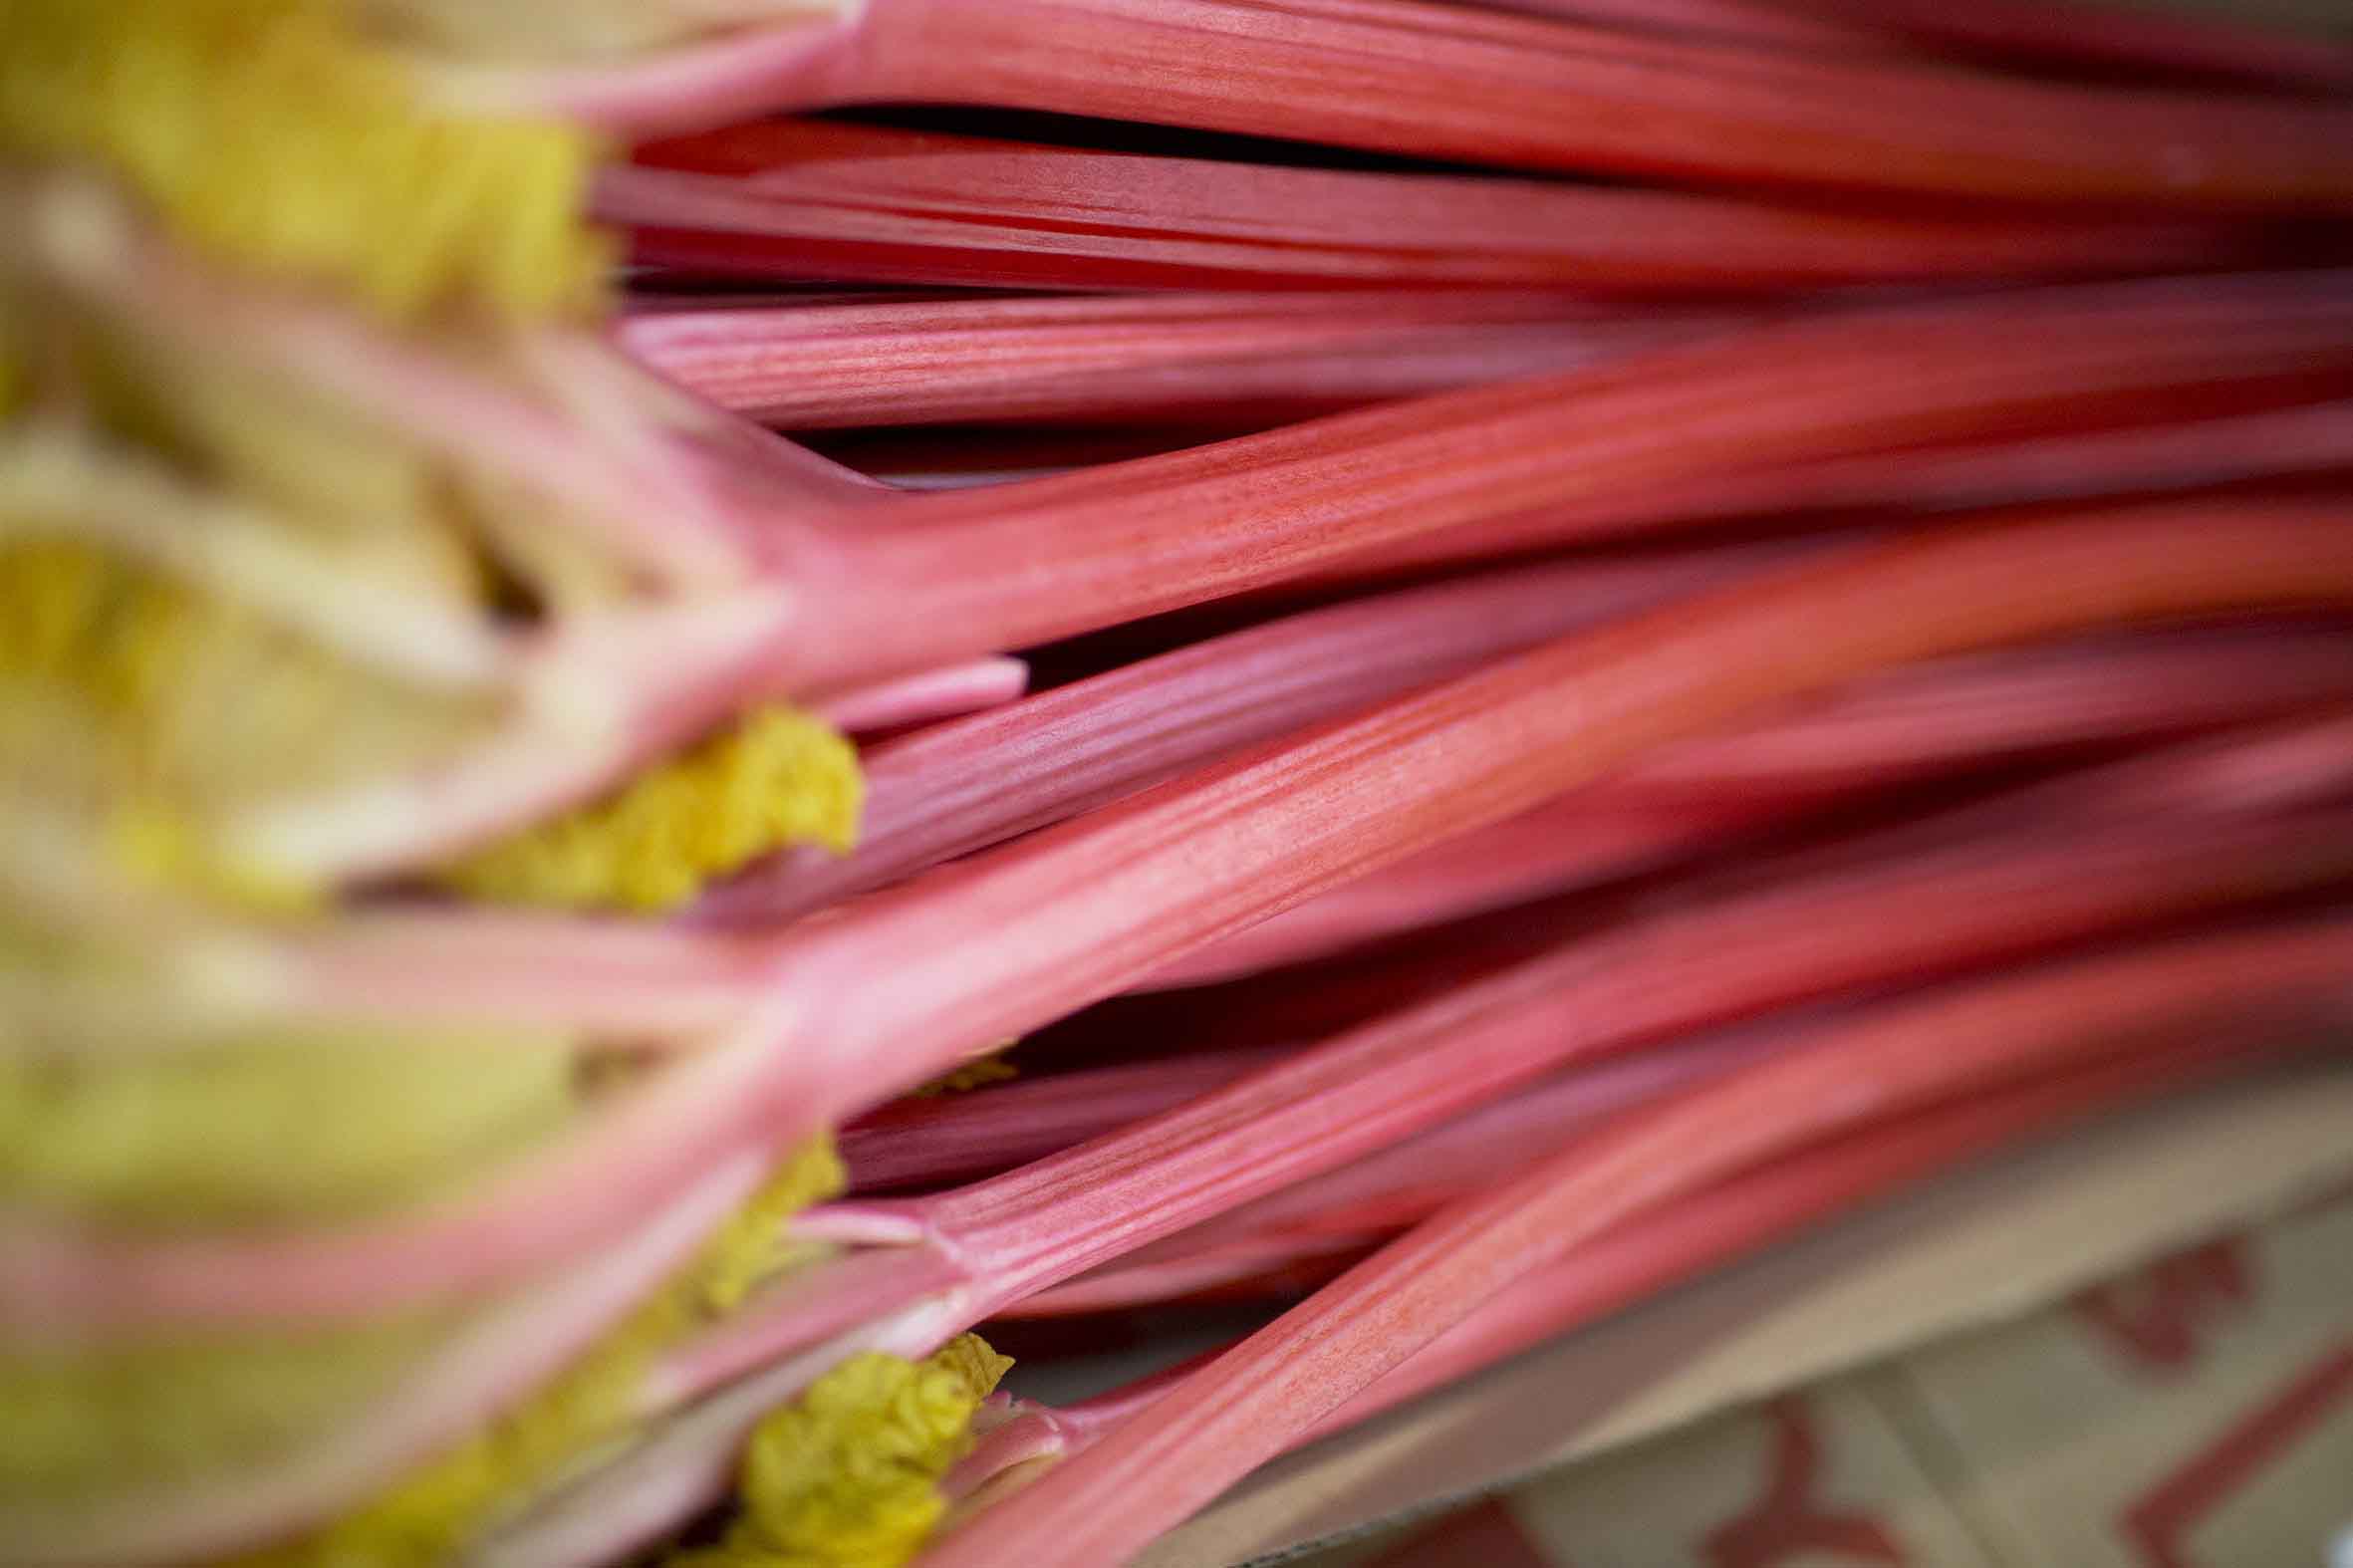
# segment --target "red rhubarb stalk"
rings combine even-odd
[[[2215,900],[2326,884],[2353,866],[2353,845],[2333,856],[2328,844],[2347,837],[2341,813],[2250,823],[2171,822],[2160,846],[2145,833],[2073,825],[2029,835],[2017,853],[1998,854],[1981,838],[1747,895],[1606,929],[1285,1062],[1125,1133],[946,1194],[844,1208],[861,1223],[874,1215],[937,1238],[993,1307],[1198,1218],[1384,1146],[1555,1068],[1714,1023],[1890,980],[1993,961],[2126,921],[2162,919]],[[802,1223],[812,1234],[829,1234],[822,1209]],[[741,1326],[746,1345],[764,1332],[755,1317]]]
[[[1387,294],[1372,310],[1361,295],[1232,293],[798,303],[764,308],[673,309],[636,314],[619,325],[620,342],[638,359],[696,393],[764,423],[795,430],[953,422],[1135,422],[1153,419],[1281,421],[1480,382],[1553,374],[1628,351],[1701,336],[1741,320],[1720,314],[1583,312],[1555,296],[1457,291]]]
[[[2013,216],[1884,216],[1701,195],[1442,174],[1317,169],[1060,147],[822,122],[763,122],[636,148],[632,164],[605,171],[593,199],[598,217],[632,232],[639,260],[691,273],[755,278],[1064,289],[1462,288],[1564,290],[1610,297],[1740,296],[1848,285],[2176,270],[2257,257],[2247,237],[2214,225],[2093,218],[2060,224]]]
[[[2283,475],[2341,470],[2353,441],[2353,403],[2326,402],[2184,419],[2181,407],[2156,409],[2161,422],[2110,430],[2068,430],[2022,437],[2011,431],[1952,444],[1777,462],[1767,453],[1751,464],[1664,482],[1644,492],[1620,494],[1480,522],[1384,546],[1322,576],[1348,580],[1536,551],[1636,528],[1777,518],[1819,522],[1817,514],[1902,507],[1924,510],[2160,493]]]
[[[783,110],[888,102],[977,104],[1241,132],[1467,162],[1712,181],[2064,201],[2275,209],[2343,209],[2353,197],[2353,112],[2338,106],[2064,86],[1872,60],[1806,58],[1786,52],[1403,0],[874,0],[846,18],[761,29],[618,68],[483,74],[476,92],[644,132],[718,125]]]
[[[1846,20],[1807,14],[1803,9],[1762,0],[1476,0],[1487,9],[1658,33],[1732,41],[1822,55],[1888,55],[1902,52],[1900,45],[1865,26]]]

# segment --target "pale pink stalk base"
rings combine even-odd
[[[1304,168],[1066,147],[828,122],[760,122],[635,148],[632,165],[606,170],[593,196],[597,216],[632,233],[638,260],[690,273],[791,282],[817,277],[858,282],[1062,289],[1530,289],[1624,298],[1755,296],[1856,285],[2176,271],[2260,262],[2259,236],[2181,220],[2153,223],[2095,217],[2058,224],[2010,215],[1881,215],[1665,192],[1459,175]]]
[[[1247,746],[1471,667],[1485,659],[1754,572],[1784,553],[1735,551],[1643,563],[1546,567],[1359,600],[1305,613],[1149,658],[869,751],[861,760],[868,787],[859,848],[847,858],[812,849],[787,852],[713,888],[696,906],[696,916],[727,925],[767,924],[888,884],[934,864],[1082,812]]]
[[[748,937],[732,940],[644,920],[602,920],[444,905],[354,909],[331,922],[272,933],[259,954],[241,948],[234,956],[241,966],[259,963],[269,1009],[298,1015],[454,1023],[482,1028],[553,1026],[606,1046],[627,1043],[652,1051],[690,1051],[737,1025],[764,995],[766,945]]]
[[[652,369],[720,405],[774,426],[798,430],[980,421],[1139,422],[1155,419],[1281,421],[1388,398],[1424,394],[1477,382],[1553,374],[1632,350],[1698,337],[1739,321],[1725,315],[1604,314],[1549,296],[1454,292],[1386,294],[1374,305],[1359,294],[1195,294],[831,302],[820,298],[785,306],[658,310],[630,316],[616,329],[624,347]]]
[[[857,80],[859,0],[844,0],[833,7],[782,7],[778,24],[734,31],[628,63],[546,67],[489,67],[434,63],[431,80],[442,95],[461,106],[576,122],[639,134],[704,127],[764,115],[783,105],[826,102]]]
[[[19,1223],[0,1230],[0,1302],[17,1321],[81,1323],[373,1312],[544,1267],[649,1212],[707,1170],[708,1151],[755,1139],[777,1148],[854,1116],[1002,1041],[1120,990],[1213,939],[1437,842],[1509,817],[1657,746],[1894,663],[2143,620],[2353,604],[2353,541],[2334,507],[2241,504],[2143,509],[1927,536],[1707,596],[1553,644],[1171,783],[807,925],[776,953],[773,1009],[719,1047],[679,1062],[540,1154],[446,1206],[316,1236],[107,1239]]]
[[[1811,1046],[1732,1074],[1602,1132],[1506,1185],[1445,1210],[1167,1394],[1096,1444],[1045,1472],[1015,1506],[981,1512],[923,1558],[929,1568],[971,1568],[1014,1561],[1081,1568],[1117,1563],[1276,1453],[1489,1298],[1626,1218],[1788,1151],[1972,1092],[2118,1056],[2148,1032],[2256,1018],[2341,1020],[2353,1002],[2353,924],[2338,918],[2185,941],[1971,987],[1835,1028]]]
[[[996,655],[921,672],[820,698],[813,705],[818,714],[838,728],[855,733],[873,733],[952,718],[1014,702],[1026,692],[1029,676],[1028,664],[1016,657]]]
[[[759,674],[797,620],[794,594],[770,585],[749,591],[569,618],[531,648],[518,679],[525,692],[518,713],[464,753],[319,799],[268,804],[232,827],[230,846],[255,864],[323,882],[397,878],[595,797],[613,782],[700,737],[715,719],[766,694]],[[594,691],[598,718],[583,723],[578,703]]]
[[[494,1288],[606,1243],[616,1231],[641,1222],[718,1169],[748,1137],[773,1147],[742,1107],[770,1064],[757,1039],[737,1038],[671,1065],[634,1093],[623,1095],[549,1148],[490,1177],[484,1190],[416,1211],[322,1232],[185,1234],[158,1238],[100,1232],[13,1211],[0,1229],[0,1325],[13,1338],[235,1322],[294,1323],[368,1317]]]
[[[568,1363],[681,1263],[755,1189],[766,1166],[759,1152],[738,1148],[637,1233],[619,1238],[568,1274],[513,1302],[492,1306],[407,1371],[379,1406],[253,1473],[108,1495],[103,1509],[15,1510],[0,1516],[11,1563],[31,1568],[124,1568],[215,1558],[262,1545],[318,1523],[390,1481],[435,1450],[482,1426]]]
[[[61,295],[129,323],[194,361],[235,367],[323,396],[457,465],[544,498],[562,510],[565,522],[658,582],[707,586],[734,580],[746,564],[726,523],[665,441],[628,433],[651,422],[691,426],[716,417],[585,336],[558,327],[518,338],[475,364],[440,354],[427,342],[387,330],[367,317],[217,269],[125,216],[94,245],[92,217],[110,213],[106,200],[74,178],[58,177],[35,183],[0,183],[7,218],[25,238],[24,262]]]
[[[606,557],[664,594],[687,595],[690,612],[665,599],[573,617],[551,631],[509,637],[503,679],[513,717],[475,751],[367,788],[264,806],[223,830],[233,856],[289,874],[335,880],[404,870],[591,794],[607,780],[709,724],[712,694],[739,694],[746,673],[790,618],[790,598],[746,578],[761,557],[740,526],[739,510],[755,495],[768,505],[839,506],[874,487],[815,478],[833,467],[661,385],[595,340],[557,329],[513,339],[475,365],[312,299],[213,271],[130,223],[106,231],[107,204],[75,180],[0,188],[0,203],[26,236],[26,261],[65,297],[85,302],[194,362],[233,366],[372,421],[462,473],[534,502]],[[581,722],[582,692],[595,693],[596,722]]]

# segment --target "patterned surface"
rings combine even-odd
[[[1896,1361],[1569,1467],[1431,1524],[1300,1560],[1308,1568],[2255,1568],[2353,1565],[2353,1197],[2341,1196],[2257,1231],[2184,1251],[2027,1319],[1926,1347]]]

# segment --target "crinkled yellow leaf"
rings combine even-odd
[[[136,192],[177,234],[216,256],[347,294],[403,320],[451,305],[509,319],[584,312],[602,299],[609,252],[581,219],[598,147],[583,131],[559,124],[464,118],[432,109],[401,60],[361,38],[340,0],[13,0],[0,33],[0,149],[19,157],[94,164]]]
[[[937,1483],[971,1445],[971,1418],[1013,1363],[968,1333],[919,1364],[875,1352],[850,1358],[813,1384],[801,1400],[763,1421],[748,1449],[742,1476],[742,1514],[719,1545],[673,1557],[669,1568],[897,1568],[917,1552],[947,1509]]]
[[[638,777],[612,796],[482,850],[445,871],[445,881],[473,898],[496,903],[658,911],[684,904],[708,882],[777,849],[810,842],[845,853],[854,843],[864,790],[854,746],[824,722],[795,708],[775,706],[761,710],[710,741]]]

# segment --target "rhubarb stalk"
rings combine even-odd
[[[466,73],[477,100],[563,113],[635,131],[705,127],[787,110],[886,102],[976,104],[1243,132],[1474,163],[1694,180],[2108,204],[2342,210],[2353,196],[2353,170],[2339,152],[2353,137],[2341,107],[1994,79],[1901,62],[1829,59],[1404,0],[875,0],[850,16],[763,28],[610,67]]]
[[[2060,224],[2012,216],[1888,216],[1670,192],[1455,175],[1297,168],[1028,144],[820,122],[761,122],[636,148],[631,165],[605,171],[593,201],[599,217],[632,234],[635,255],[652,264],[706,276],[1060,289],[1496,289],[1568,291],[1598,297],[1755,296],[1847,286],[2191,269],[2260,259],[2250,238],[2221,226],[2087,217]]]
[[[1733,1074],[1603,1132],[1508,1183],[1446,1209],[1176,1388],[1094,1445],[1044,1473],[1015,1507],[981,1511],[924,1557],[929,1568],[970,1568],[1008,1560],[1073,1565],[1118,1561],[1190,1512],[1495,1294],[1624,1219],[1743,1168],[1887,1117],[2125,1052],[2150,1031],[2242,1014],[2342,1021],[2353,973],[2353,924],[2336,917],[2169,944],[1973,986],[1831,1029],[1810,1047]]]
[[[1972,529],[1909,540],[1721,592],[1546,646],[1353,718],[1334,721],[954,867],[788,935],[763,966],[773,1007],[458,1204],[317,1237],[125,1240],[13,1233],[0,1246],[6,1304],[54,1321],[140,1314],[383,1309],[389,1298],[480,1285],[564,1256],[690,1180],[707,1150],[753,1139],[775,1146],[844,1120],[1041,1023],[1110,994],[1217,937],[1434,842],[1515,814],[1664,742],[1894,663],[2055,634],[2196,614],[2341,605],[2353,599],[2353,550],[2330,507],[2171,507]]]

